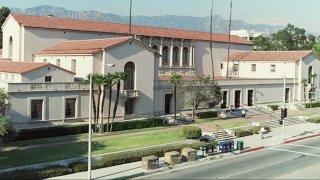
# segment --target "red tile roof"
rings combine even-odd
[[[96,53],[102,51],[102,49],[107,49],[111,48],[128,41],[132,39],[132,37],[121,37],[123,38],[118,38],[98,39],[82,40],[66,41],[51,47],[42,50],[42,51],[35,53],[38,54],[91,54]]]
[[[23,62],[5,61],[0,61],[0,72],[14,73],[21,74],[27,73],[41,68],[49,66],[53,66],[60,69],[68,72],[74,74],[73,72],[67,70],[56,66],[49,63],[41,63],[27,62]]]
[[[311,50],[307,50],[309,51],[248,51],[236,52],[230,55],[230,61],[277,61],[297,61],[313,53]],[[228,57],[226,57],[225,56],[224,61],[227,61]]]
[[[89,21],[73,19],[50,17],[39,16],[16,14],[11,14],[16,21],[26,27],[40,28],[59,29],[66,30],[83,31],[105,33],[124,34],[128,34],[128,24],[122,24],[106,22],[101,22]],[[158,37],[162,37],[195,40],[210,41],[210,33],[204,32],[200,32],[185,30],[180,30],[176,29],[155,27],[134,25],[132,28],[132,33],[136,35]],[[217,42],[221,42],[225,43],[228,42],[228,35],[222,34],[213,33],[213,41]],[[253,44],[249,41],[237,36],[231,36],[231,43],[251,45]]]

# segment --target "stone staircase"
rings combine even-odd
[[[261,115],[266,114],[272,114],[273,112],[266,109],[262,107],[251,107],[253,108],[248,108],[246,109],[248,117],[249,116]]]
[[[225,131],[220,131],[213,133],[213,134],[215,138],[213,138],[217,141],[222,141],[234,139],[235,137],[230,135]]]
[[[300,119],[296,117],[289,117],[284,120],[284,124],[285,126],[289,126],[297,124],[305,123],[305,121]],[[279,124],[280,119],[276,119],[276,120],[265,121],[265,122],[260,123],[260,126],[263,126],[273,128],[277,128],[283,126]]]

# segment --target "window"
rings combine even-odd
[[[312,67],[311,65],[308,69],[308,82],[309,84],[312,83],[312,70],[313,72]]]
[[[31,100],[31,119],[34,120],[42,120],[42,114],[43,100]]]
[[[56,66],[60,67],[60,59],[56,59]]]
[[[239,65],[238,64],[234,64],[233,69],[234,72],[237,72],[239,69]]]
[[[187,47],[184,47],[183,50],[183,65],[188,65],[188,57],[189,51]]]
[[[52,76],[45,76],[45,82],[52,82]]]
[[[47,63],[47,59],[43,59],[43,63]]]
[[[164,46],[162,52],[162,65],[168,65],[168,52],[169,50],[167,46]]]
[[[256,64],[251,64],[251,70],[252,72],[256,72]]]
[[[273,64],[269,67],[271,68],[270,71],[272,72],[276,72],[276,65]]]
[[[76,71],[76,61],[74,58],[71,63],[71,71],[75,73]]]
[[[288,103],[289,103],[289,102],[290,88],[286,88],[285,91],[285,102]]]
[[[178,47],[174,47],[173,50],[173,65],[179,65],[179,48]]]
[[[65,101],[65,117],[68,118],[75,118],[75,114],[76,102],[76,98],[67,98]]]
[[[135,85],[135,66],[133,62],[129,62],[125,64],[124,71],[127,75],[127,76],[124,82],[124,90],[134,90],[135,88],[134,83]]]
[[[12,36],[10,36],[9,41],[9,58],[11,58],[13,53],[12,54],[13,50],[13,41]]]
[[[220,66],[221,69],[223,69],[223,63],[221,63]]]

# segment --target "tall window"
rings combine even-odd
[[[223,69],[223,63],[220,64],[220,69]]]
[[[56,66],[60,67],[60,59],[56,59]]]
[[[169,48],[166,46],[164,46],[162,52],[162,65],[168,65],[169,63],[168,62]]]
[[[308,69],[308,83],[311,84],[312,82],[312,72],[313,70],[311,65]]]
[[[76,98],[67,98],[65,101],[65,117],[68,118],[75,118],[76,101]]]
[[[256,72],[256,64],[251,64],[251,70],[252,72]]]
[[[179,48],[178,47],[174,47],[173,50],[173,65],[179,65]]]
[[[127,77],[125,81],[124,82],[124,89],[127,90],[134,90],[135,88],[134,83],[135,85],[135,66],[133,62],[129,62],[125,64],[124,71],[127,75]]]
[[[43,111],[42,113],[43,100],[31,100],[31,119],[34,120],[42,120],[42,115]]]
[[[76,73],[76,60],[74,59],[72,59],[71,66],[71,71],[75,73]]]
[[[12,56],[13,48],[13,41],[12,36],[10,36],[9,41],[9,58],[13,57]]]
[[[187,47],[184,47],[183,50],[183,65],[188,65],[188,56],[189,52]]]
[[[270,64],[270,71],[272,72],[276,72],[276,65],[272,64],[271,66]]]
[[[45,82],[52,82],[52,76],[45,76]]]

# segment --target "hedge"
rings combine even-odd
[[[320,107],[320,102],[314,102],[316,103],[311,103],[313,104],[309,103],[305,104],[306,109],[307,108],[311,108]]]
[[[119,165],[132,162],[141,161],[142,157],[153,155],[155,155],[159,157],[163,157],[166,152],[173,151],[181,151],[183,148],[188,147],[195,149],[198,149],[203,146],[208,147],[216,146],[216,142],[211,143],[201,142],[197,142],[192,144],[186,144],[165,146],[151,149],[148,149],[131,152],[124,152],[113,154],[106,155],[99,160],[92,163],[92,169],[96,169]],[[87,171],[87,162],[73,162],[68,167],[62,166],[51,166],[46,168],[29,170],[20,170],[14,171],[7,173],[1,173],[0,175],[1,179],[42,179],[80,172]]]
[[[320,123],[320,118],[311,118],[313,119],[308,119],[305,121],[318,124]]]
[[[209,111],[207,112],[200,112],[196,114],[198,118],[202,118],[200,119],[205,118],[209,118],[218,117],[218,112],[216,111]]]
[[[279,106],[277,105],[268,105],[269,109],[270,108],[274,111],[279,109]]]
[[[57,126],[41,128],[29,129],[23,129],[19,131],[17,136],[14,140],[24,140],[33,139],[44,138],[60,136],[71,135],[79,134],[88,133],[88,124],[79,124],[77,125],[73,125]],[[120,122],[115,122],[113,125],[113,131],[117,131],[133,129],[138,129],[154,127],[163,126],[163,120],[161,119],[147,119],[145,120],[126,121]],[[106,124],[105,127],[106,129]]]
[[[253,135],[253,133],[251,131],[247,130],[240,129],[236,129],[235,131],[235,135],[238,137],[243,137]]]
[[[202,133],[201,128],[192,126],[187,126],[189,127],[183,127],[182,130],[182,136],[188,139],[195,139],[201,137]]]

